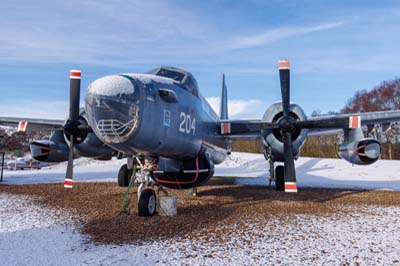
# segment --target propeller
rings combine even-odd
[[[297,192],[296,175],[293,153],[292,138],[292,132],[299,128],[309,128],[307,129],[316,128],[340,128],[353,127],[352,122],[354,118],[345,116],[343,117],[325,118],[314,120],[297,121],[290,116],[290,64],[288,60],[280,60],[278,63],[280,78],[282,101],[283,116],[278,124],[283,136],[284,152],[284,188],[285,192]]]
[[[79,120],[79,106],[80,96],[81,74],[81,70],[70,70],[70,101],[69,116],[67,121],[64,127],[64,132],[70,136],[70,141],[68,162],[67,166],[66,175],[64,183],[65,188],[73,188],[73,164],[74,154],[73,152],[76,139],[80,136],[82,132],[88,130],[84,127],[81,127]]]
[[[283,135],[284,153],[284,170],[285,192],[297,192],[296,177],[295,167],[294,163],[292,141],[292,133],[296,126],[296,122],[290,115],[290,64],[288,60],[279,60],[278,65],[280,78],[281,90],[282,102],[283,116],[279,123],[279,127]]]
[[[290,115],[290,64],[288,60],[279,60],[278,62],[281,90],[283,117],[277,122],[241,121],[222,121],[220,125],[221,127],[221,134],[225,135],[234,134],[242,134],[244,135],[251,132],[257,132],[268,129],[277,129],[281,131],[284,150],[284,188],[285,192],[297,192],[296,175],[293,153],[292,138],[292,133],[299,129],[334,129],[359,128],[361,125],[361,118],[358,116],[350,116],[346,115],[340,116],[315,118],[301,121],[297,120]]]

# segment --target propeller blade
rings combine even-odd
[[[279,60],[278,63],[279,72],[280,76],[281,91],[282,99],[282,104],[284,116],[286,117],[289,115],[290,107],[290,64],[288,60]]]
[[[289,132],[285,132],[283,137],[284,145],[284,174],[285,188],[285,192],[297,192],[296,176],[294,160],[293,158],[292,143],[291,133]]]
[[[66,175],[64,183],[64,188],[72,188],[73,184],[73,162],[74,156],[73,152],[74,146],[74,137],[72,136],[71,135],[70,146],[68,161]]]
[[[349,116],[347,117],[338,117],[332,118],[334,117],[317,118],[310,120],[300,121],[296,121],[296,125],[301,127],[302,128],[306,128],[310,129],[315,128],[330,128],[334,129],[355,128],[360,128],[361,126],[361,117],[359,116]]]
[[[79,116],[79,107],[80,95],[81,71],[79,70],[70,70],[70,103],[69,116],[69,120],[74,121],[78,120]]]
[[[80,96],[81,70],[70,70],[70,103],[69,116],[69,120],[65,126],[64,124],[64,130],[70,134],[70,147],[66,175],[64,183],[64,188],[72,188],[73,184],[73,162],[74,152],[73,154],[74,147],[75,135],[79,133],[79,121],[78,123],[79,115],[79,108]]]

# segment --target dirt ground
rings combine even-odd
[[[62,184],[19,185],[15,186],[0,185],[0,193],[6,193],[35,196],[31,199],[41,205],[52,208],[67,210],[78,224],[82,233],[88,237],[88,241],[98,244],[114,244],[137,243],[146,240],[171,239],[177,237],[201,239],[207,241],[211,236],[215,239],[220,234],[230,234],[229,230],[235,230],[226,225],[233,224],[238,225],[242,221],[247,221],[262,217],[266,219],[277,215],[288,216],[298,214],[307,214],[328,215],[334,213],[346,214],[349,210],[348,206],[380,205],[387,206],[400,206],[400,192],[305,188],[300,188],[297,194],[278,192],[268,187],[232,185],[229,179],[214,178],[208,185],[199,188],[198,196],[194,198],[190,196],[190,190],[168,190],[169,193],[178,196],[178,215],[174,217],[165,217],[157,216],[146,218],[137,216],[137,199],[136,188],[132,196],[132,202],[129,215],[119,215],[126,188],[120,188],[114,183],[75,183],[73,189],[64,189]]]

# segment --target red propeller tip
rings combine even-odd
[[[66,178],[64,182],[64,188],[72,188],[73,186],[73,180],[71,179]]]
[[[297,186],[296,182],[285,182],[285,192],[297,192]]]
[[[70,79],[80,79],[81,77],[81,71],[79,70],[70,70]]]
[[[290,69],[290,64],[289,60],[279,60],[278,62],[278,66],[279,70],[281,70]]]

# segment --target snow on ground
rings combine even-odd
[[[34,205],[30,197],[0,194],[0,265],[14,266],[59,265],[128,265],[120,263],[123,256],[131,262],[129,265],[151,265],[155,258],[150,259],[146,259],[146,249],[138,247],[130,247],[134,252],[128,255],[126,247],[112,246],[100,246],[96,247],[89,244],[82,244],[86,241],[79,233],[74,224],[65,224],[69,219],[66,213],[63,218],[59,212]]]
[[[343,188],[374,189],[379,189],[400,190],[400,161],[380,160],[374,164],[366,166],[362,166],[352,165],[344,160],[336,159],[325,159],[301,157],[296,162],[297,179],[299,187],[320,187]],[[242,153],[234,152],[221,164],[216,166],[215,172],[215,176],[224,176],[241,177],[236,181],[241,184],[256,185],[268,185],[269,167],[267,162],[261,154]],[[83,158],[74,161],[74,181],[116,181],[116,176],[121,165],[125,163],[125,160],[95,161],[91,159]],[[10,184],[44,183],[57,182],[63,182],[65,175],[66,163],[62,163],[38,170],[33,170],[13,171],[5,170],[4,175],[4,184]]]
[[[364,166],[353,165],[341,159],[326,159],[301,157],[295,162],[296,168],[298,187],[316,187],[339,188],[374,189],[379,189],[400,190],[400,161],[379,160],[375,164]],[[228,176],[241,177],[236,181],[241,184],[256,185],[266,185],[269,174],[269,165],[262,154],[237,153],[233,153],[232,156],[228,157],[223,164],[216,166],[215,176]]]
[[[74,160],[74,180],[79,182],[82,181],[116,181],[117,174],[121,165],[125,164],[127,160],[121,160],[113,159],[109,161],[97,161],[87,158],[82,158]],[[43,168],[39,170],[32,169],[32,170],[27,169],[15,171],[11,170],[4,170],[4,184],[22,184],[45,183],[51,183],[62,182],[64,181],[67,164],[68,163],[65,162],[57,164]]]
[[[36,206],[30,197],[0,194],[0,265],[7,265],[140,265],[227,265],[259,264],[282,265],[336,265],[349,263],[354,264],[400,265],[400,207],[363,206],[353,207],[354,211],[346,214],[314,215],[294,215],[279,217],[257,218],[263,221],[248,220],[229,225],[237,228],[237,235],[226,235],[225,239],[217,238],[213,241],[177,239],[154,242],[145,242],[139,245],[109,245],[95,246],[85,243],[86,239],[81,235],[66,213]],[[369,166],[353,166],[341,160],[332,159],[300,158],[296,163],[299,186],[365,188],[400,190],[400,161],[381,161]],[[262,155],[254,154],[235,153],[223,163],[216,167],[216,176],[239,176],[238,182],[243,184],[266,185],[268,165]],[[124,160],[113,160],[106,162],[78,159],[75,163],[74,173],[76,181],[115,181],[115,177]],[[66,163],[37,170],[11,171],[6,170],[4,174],[4,184],[12,184],[62,182],[64,178]]]
[[[235,235],[226,237],[226,241],[209,243],[213,241],[203,242],[193,242],[187,241],[170,246],[172,256],[181,263],[189,265],[197,264],[222,265],[249,265],[253,264],[264,265],[346,265],[346,261],[351,265],[389,265],[400,264],[400,238],[395,236],[400,228],[399,221],[400,208],[365,207],[362,214],[356,212],[350,216],[332,215],[325,216],[307,215],[299,215],[287,217],[273,217],[269,219],[244,221],[247,226],[239,225],[237,229],[238,235],[247,235],[244,239]]]
[[[342,265],[353,265],[400,265],[400,238],[398,234],[400,227],[400,208],[372,206],[356,207],[345,207],[348,214],[312,215],[270,216],[240,221],[236,224],[215,224],[223,231],[223,226],[235,227],[237,234],[223,235],[207,241],[203,240],[175,239],[142,243],[138,245],[97,245],[87,244],[74,225],[62,224],[58,213],[54,216],[54,210],[36,207],[27,197],[2,194],[0,198],[1,210],[0,251],[1,265],[15,266],[56,265],[220,265]],[[349,213],[348,208],[356,208]]]

